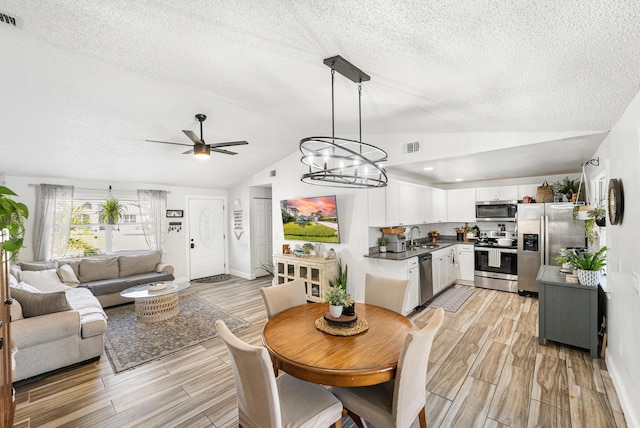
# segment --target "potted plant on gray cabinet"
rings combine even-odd
[[[606,264],[606,246],[603,246],[597,253],[585,253],[581,256],[572,251],[567,251],[567,256],[570,262],[577,271],[578,280],[581,285],[590,286],[597,286],[600,281],[600,274],[601,270]]]

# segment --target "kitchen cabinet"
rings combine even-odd
[[[539,185],[537,184],[527,184],[525,185],[518,185],[518,200],[520,201],[526,196],[528,196],[534,199],[536,198],[537,189]]]
[[[411,257],[411,258],[403,260],[368,259],[368,265],[367,272],[377,276],[396,279],[409,279],[409,286],[408,295],[403,310],[403,315],[409,315],[419,304],[419,266],[417,257]]]
[[[602,292],[599,287],[590,287],[572,283],[566,283],[566,275],[560,272],[560,266],[542,265],[539,270],[537,278],[539,294],[539,344],[544,345],[547,339],[557,342],[583,348],[590,349],[590,358],[598,358],[599,338],[598,334],[606,306]]]
[[[474,248],[473,244],[456,244],[457,277],[458,281],[467,285],[473,285],[474,281]]]
[[[434,222],[446,221],[446,192],[441,189],[436,189],[411,183],[396,181],[389,181],[388,185],[381,189],[368,189],[369,227],[397,226],[406,226],[416,224],[422,224]]]
[[[455,264],[455,246],[451,246],[446,248],[438,250],[432,252],[432,272],[434,295],[440,292],[456,281],[457,271]]]
[[[427,190],[430,194],[431,204],[428,210],[426,223],[447,222],[447,194],[446,190],[442,189],[432,188],[427,188]]]
[[[501,186],[481,188],[476,188],[476,201],[494,201],[501,200],[499,201],[510,200],[518,200],[518,186],[512,185],[514,186]]]
[[[475,221],[475,209],[476,195],[475,188],[469,188],[467,189],[452,189],[446,191],[447,213],[447,222],[471,222]]]
[[[282,255],[273,255],[275,286],[300,278],[304,279],[307,298],[307,300],[315,302],[322,302],[325,293],[329,286],[329,281],[337,277],[338,269],[338,263],[336,259],[332,260],[326,260],[321,256],[313,256],[299,257],[284,254]]]

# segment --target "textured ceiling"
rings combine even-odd
[[[533,2],[391,1],[195,1],[183,2],[156,0],[94,2],[89,0],[27,1],[7,0],[0,3],[0,11],[23,19],[19,29],[0,23],[0,75],[3,81],[0,108],[0,170],[10,175],[35,175],[119,180],[226,188],[295,151],[301,137],[330,134],[330,72],[321,59],[339,54],[373,77],[363,85],[363,136],[381,134],[574,132],[588,134],[609,130],[640,88],[640,3],[633,1],[543,1]],[[205,113],[204,135],[207,141],[248,140],[249,146],[237,147],[238,156],[217,155],[204,163],[182,154],[181,147],[144,142],[149,139],[189,143],[181,129],[199,130],[194,114]],[[354,83],[336,78],[336,134],[353,136],[357,131],[357,93]],[[18,163],[20,149],[43,154]],[[544,161],[531,172],[546,173]]]

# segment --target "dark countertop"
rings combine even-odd
[[[454,238],[444,238],[440,237],[437,241],[436,247],[432,246],[430,241],[418,241],[418,245],[416,247],[403,252],[396,253],[392,252],[381,253],[377,252],[373,252],[363,257],[378,259],[401,261],[445,248],[458,244],[465,244],[474,245],[475,240],[467,242],[459,241]]]

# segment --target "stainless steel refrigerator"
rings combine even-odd
[[[518,253],[518,293],[538,293],[536,278],[541,265],[558,265],[554,259],[560,255],[560,249],[573,247],[582,248],[586,247],[586,241],[583,221],[577,221],[573,219],[574,204],[570,203],[535,203],[531,204],[518,204],[517,217]]]

